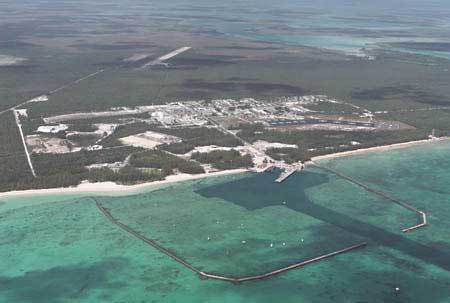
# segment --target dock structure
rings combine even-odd
[[[166,64],[165,60],[166,61],[174,57],[191,49],[192,48],[187,46],[175,50],[158,58],[143,65],[142,68],[145,68],[156,65]]]
[[[372,188],[367,185],[360,182],[336,170],[318,164],[313,162],[311,162],[312,165],[318,168],[332,173],[339,177],[340,177],[352,183],[361,187],[367,191],[375,194],[383,198],[399,205],[402,207],[414,212],[419,215],[421,222],[411,227],[406,228],[402,229],[402,232],[406,233],[428,225],[427,217],[425,212],[421,211],[409,204],[396,198],[390,196],[378,190]]]
[[[144,236],[135,230],[113,217],[109,209],[101,205],[101,203],[94,198],[92,198],[95,202],[97,207],[104,216],[111,222],[136,238],[151,246],[193,272],[198,275],[200,279],[211,279],[239,284],[239,283],[258,280],[264,280],[291,270],[300,268],[309,264],[315,263],[329,258],[367,246],[367,242],[360,243],[335,251],[328,253],[303,261],[262,274],[239,277],[229,277],[229,276],[202,271],[177,255],[172,251],[164,247],[155,241]]]
[[[281,162],[282,163],[275,164],[275,167],[278,167],[285,170],[280,174],[280,175],[275,181],[276,183],[280,183],[287,179],[288,178],[297,171],[301,171],[304,167],[304,165],[300,162],[290,165],[286,164]]]
[[[238,278],[233,278],[207,273],[202,272],[204,277],[213,279],[226,281],[234,283],[239,283],[257,280],[262,280],[270,278],[273,276],[295,269],[300,268],[309,264],[317,262],[334,256],[355,250],[366,246],[368,242],[363,242],[340,250],[325,254],[297,263],[278,269],[262,274],[258,275],[242,277]]]
[[[410,232],[416,229],[427,226],[428,225],[426,213],[418,210],[417,211],[421,216],[422,223],[420,223],[414,226],[407,228],[402,229],[403,232],[405,233]]]
[[[273,170],[276,167],[272,165],[268,165],[263,167],[258,167],[251,169],[253,171],[258,173],[262,173]]]
[[[275,181],[276,183],[280,183],[287,179],[289,177],[297,171],[297,168],[290,168],[281,173],[281,174]]]

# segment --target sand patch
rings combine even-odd
[[[141,147],[149,149],[153,149],[157,146],[164,144],[170,144],[174,143],[181,142],[180,138],[174,136],[163,134],[151,131],[147,131],[147,132],[118,139],[125,145],[129,145],[137,147]]]

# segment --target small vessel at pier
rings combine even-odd
[[[285,169],[275,181],[277,183],[281,183],[297,171],[301,171],[304,167],[305,166],[301,163],[295,163],[297,164],[289,165],[283,165],[280,167]]]
[[[291,168],[286,170],[282,173],[281,174],[275,181],[275,182],[280,183],[282,182],[298,170],[295,168]]]

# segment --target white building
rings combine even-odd
[[[57,133],[68,129],[68,126],[65,124],[61,124],[57,125],[51,125],[39,126],[37,130],[37,132],[46,133]]]

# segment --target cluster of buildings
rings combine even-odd
[[[69,121],[107,117],[112,118],[113,124],[96,124],[98,131],[92,132],[100,137],[95,144],[101,147],[100,142],[106,137],[112,134],[117,126],[137,122],[144,122],[166,128],[181,128],[205,126],[216,127],[221,131],[235,135],[232,131],[230,125],[261,123],[267,127],[325,129],[373,129],[378,127],[374,121],[368,117],[344,118],[340,116],[325,115],[311,109],[313,105],[324,103],[337,103],[351,106],[358,112],[364,114],[364,110],[356,106],[322,95],[309,95],[305,96],[280,97],[269,100],[258,100],[253,98],[202,100],[197,101],[175,102],[159,105],[140,106],[132,108],[125,107],[113,108],[107,111],[73,113],[49,117],[43,119],[46,124],[41,126],[37,129],[37,133],[55,134],[62,131],[67,131]],[[163,144],[169,144],[179,142],[179,138],[148,131],[143,133],[120,138],[123,144],[150,148]],[[251,155],[255,156],[255,163],[262,162],[266,157],[263,147],[247,146]],[[76,132],[69,132],[69,138],[72,133],[79,136],[88,133]]]
[[[217,117],[239,117],[245,120],[252,120],[250,121],[260,120],[261,122],[281,116],[288,116],[286,115],[296,116],[311,111],[303,106],[307,104],[302,98],[304,97],[297,97],[297,100],[286,103],[283,97],[274,100],[266,101],[257,100],[252,98],[246,98],[238,100],[232,99],[221,99],[209,101],[195,102],[194,103],[190,102],[185,105],[195,108],[196,112],[203,114],[204,116]]]
[[[305,115],[317,114],[306,107],[309,105],[316,104],[323,102],[332,103],[344,103],[323,95],[311,95],[309,96],[300,96],[275,98],[272,100],[257,100],[253,98],[233,99],[224,99],[178,102],[174,102],[163,105],[140,106],[135,108],[116,108],[109,111],[80,113],[67,114],[63,115],[44,118],[44,122],[48,124],[60,123],[65,121],[98,118],[99,117],[122,117],[137,118],[135,116],[139,115],[139,120],[145,122],[162,125],[164,127],[179,127],[202,126],[208,124],[212,119],[224,122],[228,119],[237,119],[241,123],[262,123],[268,126],[273,126],[274,121],[279,120],[297,120],[304,119]]]
[[[296,120],[301,119],[307,114],[313,112],[305,106],[322,102],[340,103],[340,102],[322,95],[312,95],[310,96],[282,97],[271,100],[257,100],[253,98],[233,99],[219,99],[207,101],[202,100],[200,101],[175,102],[164,105],[152,106],[154,107],[146,106],[145,111],[149,112],[150,118],[146,121],[161,124],[166,127],[176,127],[199,126],[206,125],[212,119],[226,121],[227,118],[232,119],[239,119],[241,123],[262,123],[270,127],[271,122],[277,119],[291,119]],[[140,107],[141,111],[145,107]]]

